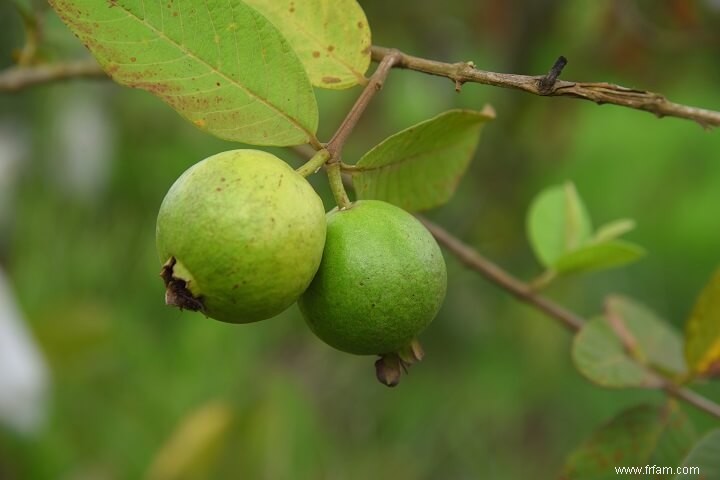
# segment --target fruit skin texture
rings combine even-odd
[[[307,181],[284,162],[271,154],[256,150],[235,150],[217,154],[197,163],[181,175],[166,194],[159,211],[156,232],[157,251],[163,264],[173,257],[172,276],[201,304],[194,308],[191,302],[171,302],[171,284],[168,284],[168,302],[184,308],[200,310],[207,316],[226,322],[247,323],[269,318],[278,314],[294,303],[311,281],[321,261],[326,231],[325,211],[322,201]]]
[[[326,244],[321,265],[312,283],[301,297],[298,304],[309,327],[321,339],[334,348],[354,354],[382,354],[395,352],[407,346],[435,317],[445,297],[447,282],[446,266],[439,247],[432,236],[418,220],[403,210],[386,202],[361,199],[345,210],[333,210],[327,214],[328,227]]]

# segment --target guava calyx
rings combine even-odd
[[[204,313],[205,309],[203,302],[202,296],[195,297],[187,287],[187,281],[174,275],[174,268],[177,262],[176,257],[170,257],[168,261],[163,266],[160,275],[164,282],[166,288],[165,299],[166,306],[174,306],[182,310],[199,311]]]
[[[381,355],[379,359],[375,362],[376,376],[379,382],[389,387],[393,387],[398,386],[402,373],[408,374],[408,368],[422,360],[424,356],[424,352],[421,345],[417,339],[413,339],[409,344],[401,349],[397,352]]]

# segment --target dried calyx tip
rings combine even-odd
[[[201,297],[195,297],[187,288],[187,282],[180,278],[174,277],[174,268],[177,262],[175,257],[171,257],[163,266],[160,275],[164,282],[166,287],[165,300],[166,304],[172,306],[193,311],[204,311],[204,307]]]
[[[389,354],[381,356],[375,363],[376,375],[379,382],[389,387],[394,387],[398,385],[402,372],[400,359],[394,354]]]
[[[376,376],[379,382],[389,387],[393,387],[397,386],[403,373],[408,373],[408,368],[414,364],[420,362],[424,356],[424,352],[421,345],[417,339],[413,339],[408,345],[394,353],[384,354],[375,362]]]

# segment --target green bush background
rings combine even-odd
[[[76,81],[0,96],[0,125],[26,149],[0,224],[0,265],[8,273],[19,304],[50,366],[52,387],[47,423],[34,437],[18,436],[0,425],[0,477],[14,479],[142,479],[179,424],[209,402],[226,402],[232,413],[224,436],[206,449],[207,458],[185,473],[187,478],[308,479],[556,479],[566,455],[598,425],[625,407],[641,401],[659,403],[664,397],[654,392],[601,390],[576,374],[569,359],[570,335],[551,320],[522,305],[448,256],[449,294],[440,315],[421,338],[428,356],[393,391],[375,382],[371,358],[349,356],[330,349],[312,336],[294,307],[271,321],[235,327],[165,307],[154,243],[154,219],[162,197],[177,176],[196,161],[235,145],[206,136],[150,95],[99,81]],[[348,145],[344,161],[352,162],[387,135],[452,107],[479,108],[488,101],[498,110],[498,120],[486,126],[476,159],[452,201],[428,215],[523,279],[540,273],[524,236],[524,214],[531,198],[542,188],[568,179],[575,182],[597,224],[621,217],[636,218],[639,227],[627,237],[649,249],[645,260],[624,269],[561,281],[547,293],[584,315],[596,314],[606,293],[629,293],[681,327],[696,295],[720,261],[720,136],[683,120],[654,118],[646,113],[566,99],[550,99],[468,83],[458,96],[449,80],[395,70]],[[446,61],[470,60],[488,70],[537,74],[545,72],[560,53],[570,58],[563,79],[612,82],[659,91],[679,102],[720,110],[719,9],[716,2],[466,1],[371,1],[362,1],[373,31],[374,43]],[[359,92],[319,91],[322,139],[328,139]],[[78,57],[86,53],[54,15],[47,16],[47,58]],[[23,43],[20,20],[5,1],[0,7],[1,67],[10,65],[10,51]],[[324,177],[311,178],[329,209],[333,204]],[[700,431],[719,423],[691,412]],[[273,150],[296,166],[301,160],[290,151]],[[720,399],[720,389],[706,384],[701,391]]]

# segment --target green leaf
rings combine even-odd
[[[604,316],[589,320],[574,339],[572,354],[574,364],[581,374],[596,384],[606,387],[642,387],[655,388],[659,386],[654,376],[643,366],[629,356]]]
[[[208,0],[204,2],[143,0],[51,0],[51,4],[63,20],[90,50],[108,74],[118,83],[149,91],[160,98],[198,127],[221,138],[258,145],[291,145],[315,142],[318,114],[314,93],[301,62],[285,39],[266,18],[239,0]]]
[[[390,136],[364,155],[353,170],[353,184],[358,197],[364,199],[377,199],[395,204],[409,211],[426,210],[446,203],[452,196],[460,179],[471,161],[479,140],[479,134],[483,125],[494,118],[493,110],[488,107],[481,112],[468,110],[451,110]]]
[[[244,0],[251,6],[255,8],[268,18],[283,34],[293,47],[301,60],[314,86],[332,89],[342,89],[367,82],[364,75],[370,65],[371,32],[365,15],[360,5],[354,0],[305,0],[301,1],[289,0]]]
[[[686,474],[680,473],[674,478],[679,479],[693,479],[720,480],[720,429],[716,429],[704,436],[692,449],[688,454],[681,466],[686,468]],[[694,466],[700,471],[691,470]]]
[[[720,269],[718,269],[707,285],[703,289],[686,324],[686,332],[685,355],[688,363],[694,372],[701,375],[715,375],[720,374]]]
[[[586,323],[574,339],[572,353],[574,364],[583,375],[596,384],[607,387],[639,387],[656,388],[660,386],[660,378],[648,368],[651,368],[669,377],[680,377],[686,373],[686,367],[682,352],[682,343],[680,337],[667,323],[641,304],[620,296],[613,296],[608,299],[606,316],[595,318]]]
[[[644,249],[632,243],[620,241],[612,241],[604,243],[589,244],[574,251],[564,254],[556,260],[553,268],[556,272],[565,274],[570,273],[577,273],[607,269],[630,263],[635,261],[642,257],[645,253]]]
[[[590,218],[586,208],[579,196],[573,183],[568,182],[563,185],[548,188],[539,194],[533,201],[529,210],[527,222],[528,234],[532,246],[539,261],[546,267],[553,267],[556,261],[565,254],[577,249],[589,240],[592,232],[592,228]]]
[[[600,227],[598,229],[593,236],[592,241],[597,243],[601,243],[613,240],[634,229],[636,225],[635,221],[631,219],[620,219],[611,222]]]
[[[695,438],[695,431],[686,416],[675,403],[669,403],[661,407],[647,405],[634,407],[622,412],[592,434],[567,460],[561,477],[565,480],[601,480],[619,478],[615,467],[628,467],[651,468],[655,465],[670,466],[676,467]],[[643,470],[637,478],[671,478],[671,475],[655,475],[654,471],[647,472]]]

